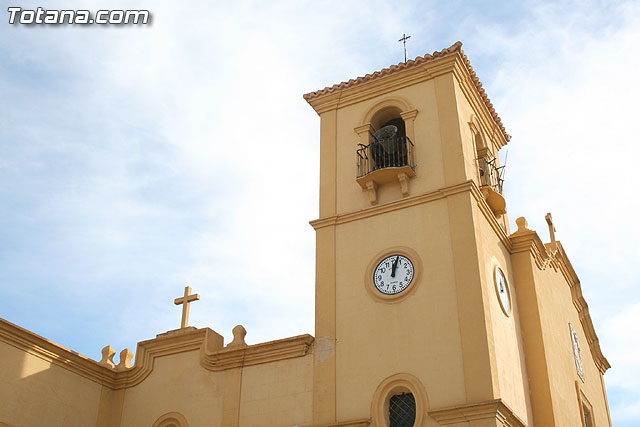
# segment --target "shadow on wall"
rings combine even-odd
[[[38,352],[35,347],[25,343],[27,347],[24,351],[4,342],[0,342],[0,397],[0,427],[65,425],[82,427],[95,424],[102,386],[79,376],[71,371],[51,363],[37,356]]]

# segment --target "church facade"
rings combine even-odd
[[[458,42],[447,49],[303,96],[320,117],[320,217],[310,223],[316,231],[316,295],[315,336],[303,335],[247,346],[243,326],[233,328],[234,340],[225,346],[222,336],[211,329],[188,327],[189,290],[175,303],[184,303],[183,327],[139,343],[136,354],[124,349],[116,365],[112,347],[104,348],[102,361],[92,360],[0,319],[0,427],[72,426],[85,427],[310,426],[318,427],[413,426],[523,427],[528,426],[611,426],[603,375],[610,366],[601,351],[578,278],[560,242],[554,238],[552,218],[548,215],[551,238],[547,244],[518,217],[516,231],[510,231],[498,152],[510,139]]]

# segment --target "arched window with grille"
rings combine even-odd
[[[358,177],[362,177],[370,172],[386,168],[398,168],[406,166],[414,167],[412,142],[407,135],[407,129],[405,121],[402,117],[403,111],[397,107],[387,107],[380,110],[373,115],[365,130],[369,133],[366,143],[360,143],[357,151],[358,167]]]
[[[399,373],[386,378],[380,383],[373,396],[371,403],[371,425],[393,427],[411,427],[424,425],[429,406],[427,393],[419,379],[408,373]]]
[[[152,427],[188,427],[188,423],[185,417],[181,414],[177,412],[169,412],[159,417],[155,422]]]
[[[389,403],[389,427],[414,427],[416,416],[416,404],[415,399],[412,393],[400,393],[391,397]]]

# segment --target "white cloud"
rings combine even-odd
[[[601,335],[606,337],[607,348],[612,369],[606,376],[606,383],[610,396],[613,389],[616,399],[609,398],[614,416],[621,420],[637,420],[640,416],[640,397],[636,391],[640,382],[640,366],[638,362],[638,354],[640,354],[640,302],[631,304],[615,315],[605,320]]]
[[[634,337],[640,299],[637,266],[640,262],[640,228],[634,223],[640,216],[640,205],[635,187],[640,146],[634,127],[637,113],[636,100],[640,95],[640,86],[634,83],[640,63],[640,9],[637,4],[613,4],[608,9],[584,7],[567,14],[564,6],[542,4],[517,33],[506,34],[499,28],[480,36],[480,43],[491,53],[501,52],[502,63],[496,64],[500,70],[494,78],[487,80],[488,91],[513,138],[509,146],[506,189],[511,220],[523,215],[546,242],[548,236],[544,213],[552,211],[556,224],[557,233],[582,280],[582,285],[603,350],[614,368],[606,376],[614,425],[631,425],[640,418],[640,396],[636,390],[640,374],[639,343]]]

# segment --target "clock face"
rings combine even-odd
[[[499,267],[495,267],[495,283],[500,303],[504,311],[507,316],[511,311],[511,306],[509,285],[503,272]]]
[[[412,282],[414,275],[414,266],[410,259],[402,255],[396,254],[387,257],[380,262],[375,269],[373,279],[376,289],[380,292],[387,295],[395,295],[407,289]]]

